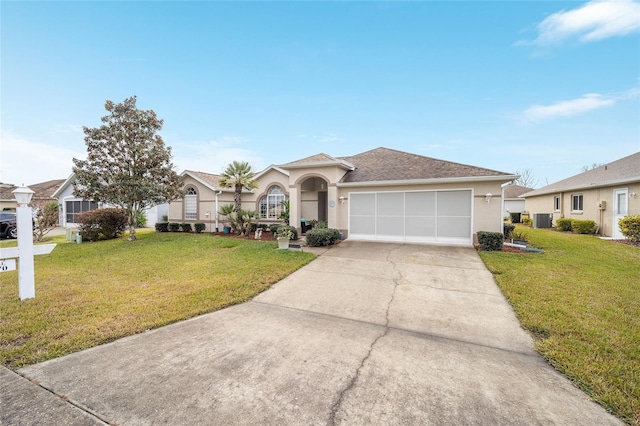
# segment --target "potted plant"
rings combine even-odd
[[[282,226],[277,229],[276,234],[279,249],[288,249],[290,240],[292,239],[294,235],[292,231],[286,226]]]
[[[225,217],[225,221],[229,221],[234,212],[234,205],[232,204],[227,204],[220,207],[219,214]],[[223,233],[228,234],[231,232],[231,228],[226,222],[223,228]]]

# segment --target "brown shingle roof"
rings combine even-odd
[[[524,194],[524,197],[534,196],[573,190],[615,185],[625,182],[629,182],[640,181],[640,152],[636,153],[610,163],[568,178]]]
[[[504,197],[505,199],[512,198],[517,198],[521,196],[523,194],[529,192],[533,190],[533,188],[530,188],[514,184],[510,185],[509,185],[504,188]]]
[[[381,147],[352,156],[340,158],[355,165],[355,170],[346,173],[340,182],[358,182],[431,179],[477,177],[490,177],[511,176],[511,174],[474,166],[436,159]]]
[[[197,171],[185,170],[183,174],[187,173],[192,176],[197,178],[213,187],[217,188],[219,187],[218,182],[221,177],[220,175],[202,172]]]
[[[28,185],[29,188],[35,192],[33,196],[33,200],[40,199],[50,199],[54,200],[53,195],[58,188],[65,182],[65,179],[58,179],[39,183]],[[17,186],[13,185],[6,187],[2,187],[0,190],[0,199],[9,200],[15,199],[15,195],[11,192],[17,188]]]

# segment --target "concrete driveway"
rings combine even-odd
[[[556,372],[534,350],[531,338],[521,329],[515,316],[473,248],[355,242],[345,241],[247,303],[23,369],[19,373],[40,384],[41,388],[10,372],[2,372],[3,384],[15,382],[29,391],[3,403],[0,424],[24,424],[29,412],[20,409],[35,401],[44,423],[99,424],[103,422],[122,425],[183,424],[422,424],[558,424],[593,425],[622,424]],[[64,405],[46,410],[39,399]]]

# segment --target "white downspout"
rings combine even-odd
[[[218,197],[221,193],[222,195],[222,190],[221,190],[216,193],[215,194],[215,228],[216,232],[219,232],[219,204]]]

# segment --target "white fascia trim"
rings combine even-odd
[[[523,198],[562,193],[569,192],[593,189],[601,188],[605,187],[636,183],[640,183],[640,176],[633,177],[610,181],[599,183],[594,183],[561,188],[552,188],[543,192],[536,193],[534,194],[537,190],[532,191],[528,193],[522,195]]]
[[[212,185],[206,181],[197,176],[190,173],[190,171],[186,170],[180,175],[183,177],[187,175],[198,182],[214,191],[222,190],[219,188],[214,185]]]
[[[62,192],[72,183],[75,178],[75,173],[72,172],[70,176],[63,183],[52,195],[52,198],[59,198],[61,192]]]
[[[515,179],[519,175],[504,175],[502,176],[489,176],[469,177],[447,178],[421,179],[413,179],[385,181],[350,182],[339,182],[335,185],[338,187],[351,187],[374,186],[389,186],[412,185],[440,184],[447,183],[467,183],[480,182],[495,181],[506,182]]]
[[[270,165],[262,171],[258,173],[254,176],[254,179],[258,179],[269,171],[271,170],[275,170],[282,174],[286,176],[289,176],[289,172],[286,170],[281,168],[281,167],[274,165]]]
[[[296,164],[288,166],[287,165],[287,169],[297,169],[315,167],[340,167],[346,170],[350,170],[351,171],[355,170],[355,166],[352,164],[343,160],[337,160],[335,161],[331,161],[311,162]]]

